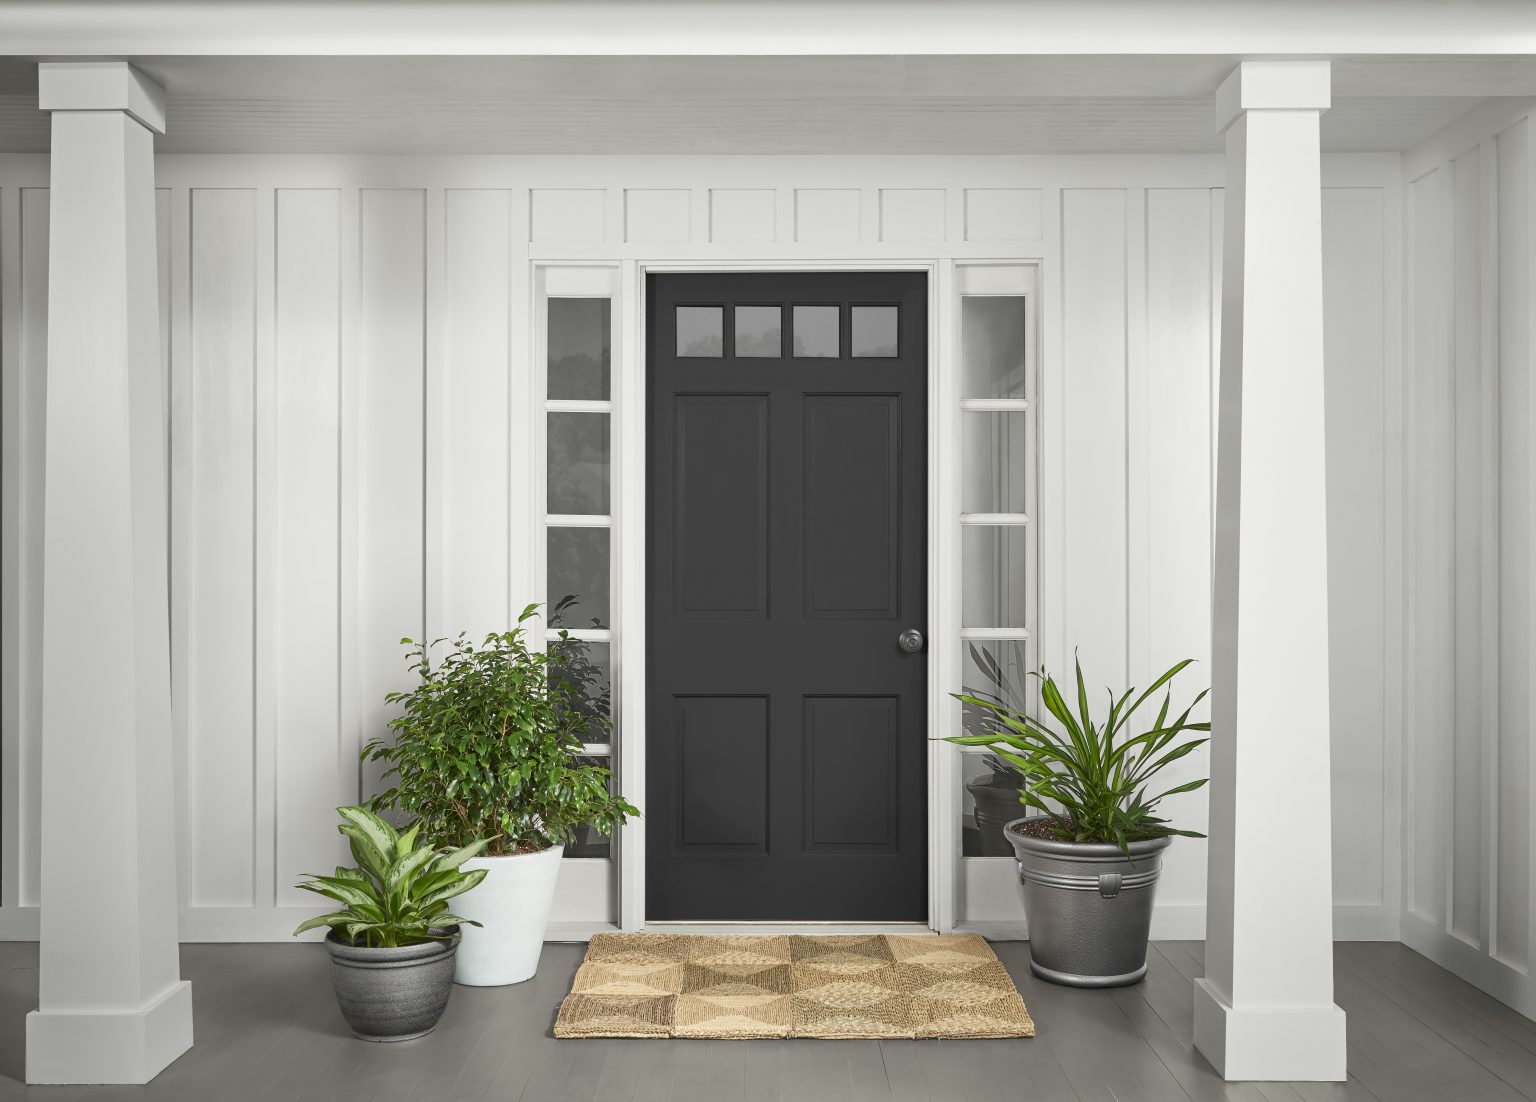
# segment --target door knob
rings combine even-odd
[[[898,636],[898,646],[906,653],[916,653],[922,650],[924,645],[924,637],[921,631],[915,628],[908,628]]]

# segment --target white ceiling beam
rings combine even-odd
[[[174,55],[688,55],[1071,54],[1373,55],[1536,55],[1536,6],[1525,0],[1483,0],[1476,4],[1423,0],[1310,0],[949,0],[737,0],[707,5],[691,0],[445,0],[410,4],[363,0],[278,5],[250,0],[221,3],[173,3],[142,0],[18,0],[0,8],[0,52],[31,57]]]

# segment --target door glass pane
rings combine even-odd
[[[811,305],[798,305],[793,307],[793,356],[807,358],[836,358],[840,356],[840,322],[841,308],[837,306]]]
[[[610,644],[577,639],[569,639],[563,642],[556,641],[549,644],[550,654],[560,660],[554,674],[564,678],[574,691],[569,699],[570,710],[584,723],[583,741],[591,745],[610,742],[610,732],[600,719],[611,718],[610,657],[609,652]]]
[[[1008,398],[1019,399],[1027,397],[1025,386],[1025,298],[1021,296],[967,296],[962,298],[962,381],[961,398],[968,399]]]
[[[548,415],[548,512],[555,514],[608,514],[610,498],[610,464],[609,415],[604,413],[576,413],[554,412]]]
[[[609,400],[611,367],[610,328],[611,302],[604,298],[550,298],[548,302],[548,327],[547,336],[548,398],[556,400]]]
[[[898,356],[898,306],[860,306],[851,306],[851,355],[857,358],[891,358]]]
[[[781,322],[781,306],[753,306],[741,305],[734,308],[735,333],[734,338],[735,356],[740,357],[765,358],[777,358],[782,355]]]
[[[1026,551],[1028,532],[1026,526],[962,526],[962,627],[1026,628]]]
[[[723,355],[723,306],[678,306],[675,311],[676,325],[676,356],[681,357],[719,357]]]
[[[966,513],[1024,513],[1027,509],[1026,480],[1026,415],[1021,412],[969,412],[962,415],[961,443],[962,453],[962,511]]]
[[[547,530],[548,598],[551,623],[558,617],[562,626],[570,628],[608,628],[610,618],[610,530],[604,527],[562,528],[554,527]]]

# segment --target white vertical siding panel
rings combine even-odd
[[[1484,846],[1483,676],[1486,663],[1497,663],[1497,654],[1482,654],[1484,631],[1481,596],[1483,586],[1484,502],[1482,368],[1483,183],[1481,149],[1474,148],[1451,165],[1452,228],[1450,261],[1455,427],[1455,503],[1451,520],[1455,534],[1455,625],[1453,683],[1456,723],[1448,735],[1452,740],[1452,773],[1448,775],[1450,826],[1448,929],[1474,945],[1480,941],[1484,887],[1480,857]]]
[[[254,502],[256,265],[256,193],[247,189],[198,189],[191,202],[191,418],[185,433],[192,473],[188,556],[182,567],[188,572],[188,729],[191,737],[190,900],[195,905],[246,906],[253,904],[257,839],[254,832]]]
[[[1385,232],[1383,191],[1376,188],[1325,188],[1323,196],[1323,268],[1325,315],[1327,488],[1332,812],[1335,841],[1333,875],[1335,904],[1378,905],[1383,901],[1385,848],[1383,703],[1386,673],[1381,646],[1386,597],[1383,585],[1385,452],[1384,393],[1386,306],[1383,256]]]
[[[515,434],[509,422],[509,379],[511,284],[511,195],[505,190],[451,190],[446,193],[445,238],[444,348],[442,393],[442,527],[439,535],[443,576],[443,630],[451,636],[464,631],[474,638],[509,627],[509,442]]]
[[[1443,921],[1446,878],[1445,836],[1448,809],[1442,807],[1444,778],[1450,765],[1448,732],[1454,724],[1454,707],[1447,671],[1453,668],[1454,611],[1449,583],[1454,569],[1453,534],[1447,520],[1453,509],[1453,393],[1451,383],[1448,280],[1449,230],[1444,170],[1438,170],[1412,183],[1411,195],[1415,259],[1410,299],[1413,356],[1412,421],[1417,443],[1412,454],[1409,483],[1416,488],[1412,498],[1412,578],[1414,666],[1409,690],[1414,697],[1414,725],[1409,778],[1410,806],[1416,809],[1406,824],[1409,844],[1407,907],[1413,913],[1438,926]]]
[[[1143,414],[1146,447],[1129,465],[1148,494],[1146,543],[1133,551],[1145,556],[1146,568],[1134,581],[1145,590],[1145,669],[1136,671],[1139,684],[1187,657],[1197,662],[1178,678],[1179,703],[1209,683],[1211,580],[1211,391],[1213,371],[1210,319],[1213,311],[1211,192],[1207,189],[1148,189],[1146,211],[1146,359],[1149,385]],[[1172,903],[1203,907],[1205,899],[1206,844],[1203,840],[1179,839],[1168,854],[1158,897]],[[1179,827],[1204,832],[1207,821],[1207,801],[1203,791],[1173,798],[1166,810]],[[1208,774],[1208,757],[1203,750],[1169,766],[1166,787]]]
[[[1064,410],[1065,460],[1065,499],[1061,522],[1069,553],[1062,567],[1068,646],[1078,649],[1086,677],[1093,686],[1124,684],[1127,676],[1126,363],[1126,193],[1124,189],[1064,189],[1062,193]],[[1071,677],[1071,669],[1061,669],[1057,676]]]
[[[16,433],[14,442],[7,440],[6,459],[13,459],[18,532],[16,543],[16,604],[9,614],[15,617],[18,642],[15,667],[16,721],[14,760],[18,782],[15,818],[7,816],[6,827],[15,829],[16,863],[15,903],[24,906],[38,905],[40,886],[40,742],[41,720],[40,666],[36,646],[20,645],[28,640],[40,640],[42,629],[43,480],[48,294],[49,192],[41,188],[22,188],[19,197],[15,385],[16,417],[5,426]]]
[[[272,719],[276,778],[275,851],[276,899],[279,904],[310,903],[311,896],[292,887],[300,873],[325,870],[342,860],[346,851],[334,829],[334,808],[342,789],[343,758],[339,741],[339,617],[340,250],[340,196],[337,190],[281,189],[276,194],[274,358],[270,511],[260,521],[270,527],[271,595],[265,628],[272,640],[268,707]]]
[[[360,199],[361,276],[359,309],[356,600],[358,681],[356,702],[359,742],[387,734],[386,693],[410,685],[400,638],[421,638],[424,632],[425,264],[426,204],[421,190],[366,189]],[[377,782],[376,770],[363,775],[364,788]]]
[[[1500,483],[1501,609],[1498,776],[1495,851],[1497,855],[1493,955],[1524,969],[1530,949],[1531,831],[1532,649],[1532,555],[1536,550],[1532,537],[1533,458],[1533,403],[1531,330],[1531,188],[1529,122],[1523,121],[1498,136],[1500,376]]]

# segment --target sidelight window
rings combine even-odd
[[[1006,266],[958,266],[959,446],[961,456],[960,531],[961,578],[960,685],[964,693],[1003,701],[1009,707],[1031,711],[1037,694],[1028,673],[1036,667],[1034,628],[1037,586],[1035,563],[1035,434],[1032,269]],[[998,829],[1001,820],[1023,814],[1016,800],[1016,778],[999,772],[987,752],[967,747],[961,758],[962,853],[966,856],[1005,856],[1011,851]],[[985,723],[985,713],[958,705],[961,729],[976,734]]]
[[[562,655],[566,677],[578,690],[572,707],[587,729],[585,755],[604,766],[614,760],[608,721],[614,720],[613,670],[616,647],[613,536],[613,504],[615,496],[613,371],[616,271],[604,268],[543,269],[539,302],[544,418],[543,538],[540,543],[546,645]],[[608,858],[611,840],[583,827],[565,856]],[[709,348],[709,317],[700,315],[690,338],[696,348]],[[715,307],[713,351],[692,354],[719,355],[719,307]]]

